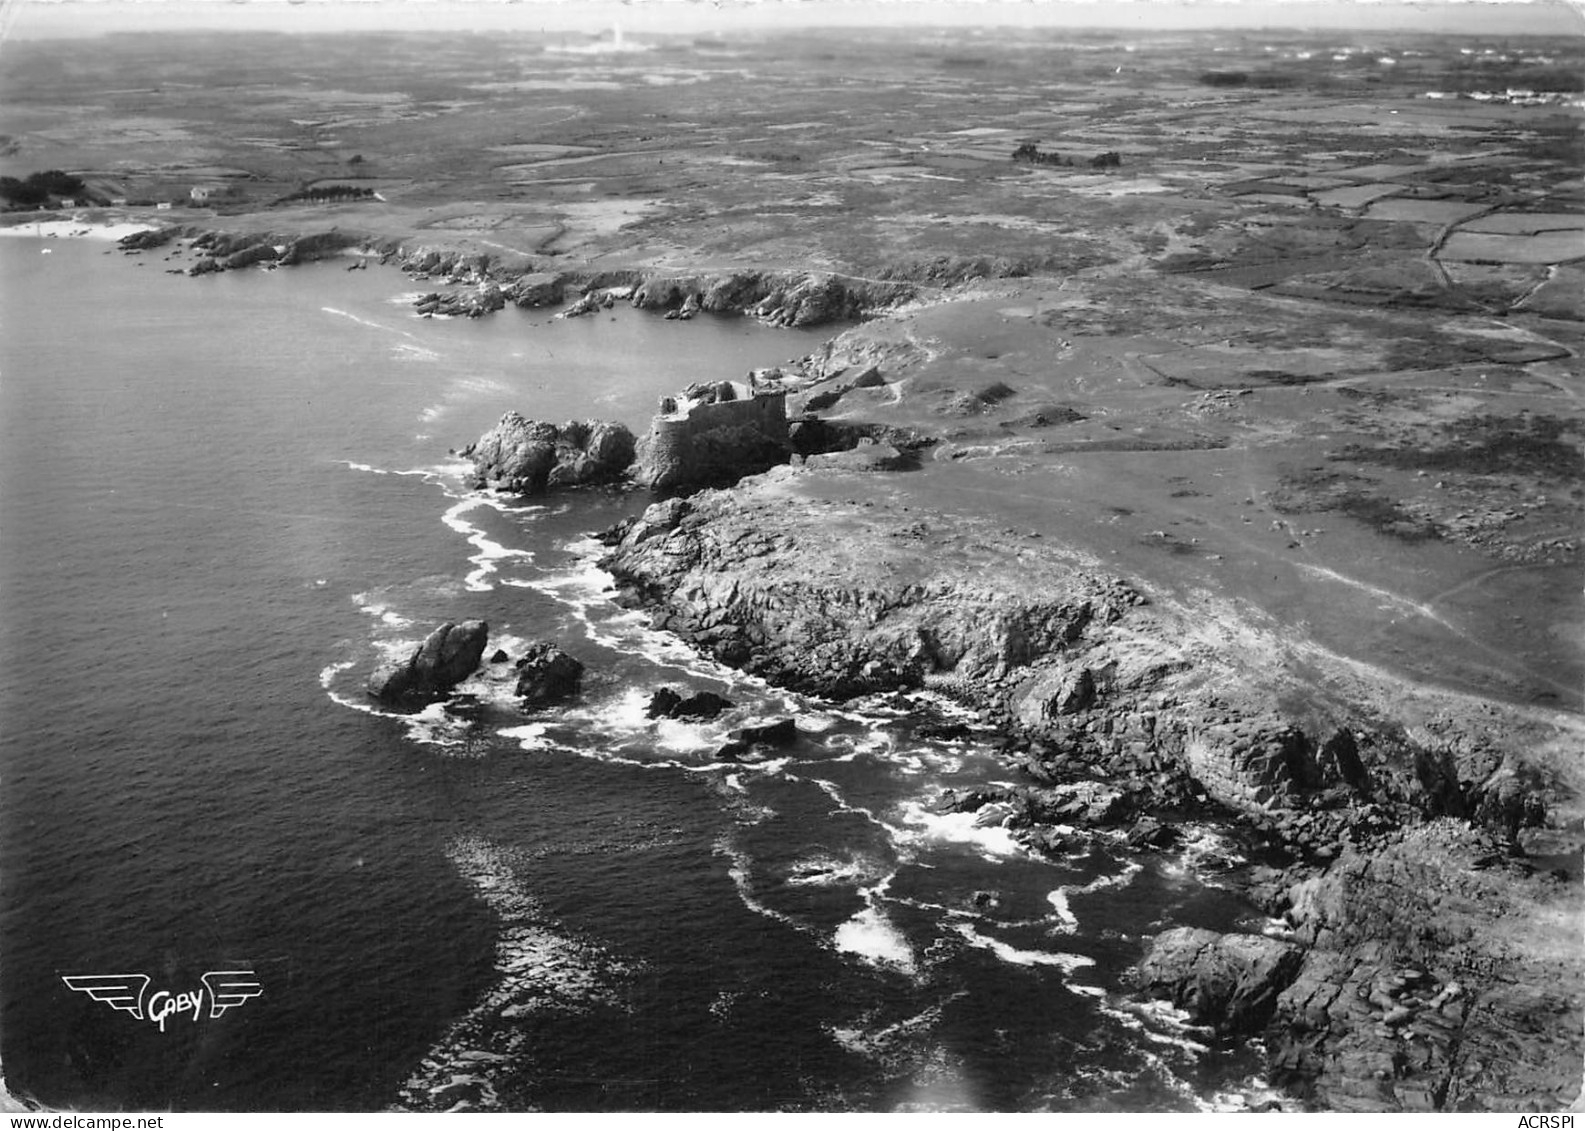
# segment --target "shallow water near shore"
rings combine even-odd
[[[89,241],[0,241],[5,323],[0,340],[0,492],[5,800],[1,1058],[10,1087],[46,1103],[98,1109],[366,1109],[447,1104],[428,1090],[453,1069],[478,1075],[502,1105],[560,1110],[1192,1110],[1251,1069],[1165,1009],[1130,1003],[1119,982],[1145,935],[1175,924],[1227,926],[1250,912],[1215,880],[1232,855],[1213,830],[1197,830],[1186,855],[1161,859],[1087,841],[1066,858],[1034,857],[995,824],[932,812],[939,790],[1013,779],[981,741],[924,739],[895,699],[841,706],[802,700],[700,659],[608,601],[589,533],[643,507],[644,495],[586,491],[529,502],[466,492],[452,449],[470,442],[509,408],[549,420],[607,416],[641,429],[660,394],[808,352],[824,338],[722,317],[675,323],[626,309],[566,323],[515,309],[478,322],[415,319],[395,271],[344,271],[339,264],[178,279],[164,250],[132,258]],[[439,621],[485,618],[494,651],[554,638],[590,667],[583,698],[565,710],[525,716],[512,702],[510,665],[487,665],[449,705],[406,716],[376,709],[362,683],[384,652],[411,646]],[[141,970],[172,991],[245,963],[264,993],[222,1016],[153,1026],[67,989],[60,976]],[[745,721],[793,714],[803,733],[797,743],[758,765],[714,762],[725,732]],[[719,691],[736,706],[712,724],[644,719],[648,693],[661,684]],[[459,1048],[507,1058],[455,1061]]]

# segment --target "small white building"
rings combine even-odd
[[[166,211],[171,210],[173,206],[171,202],[166,201],[156,202],[156,209],[160,211]]]

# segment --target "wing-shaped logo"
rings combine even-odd
[[[209,971],[201,977],[210,994],[212,1019],[220,1017],[227,1009],[241,1005],[251,999],[262,995],[263,988],[253,970]]]
[[[110,974],[97,975],[62,976],[63,982],[72,990],[88,994],[94,1000],[104,1002],[114,1009],[128,1012],[134,1019],[143,1020],[143,999],[151,980],[149,976],[142,974]]]

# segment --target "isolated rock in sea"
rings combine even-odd
[[[663,687],[654,692],[646,709],[646,716],[650,718],[683,718],[712,719],[733,706],[732,702],[710,691],[702,691],[686,697],[669,687]]]
[[[762,724],[745,725],[728,733],[728,741],[717,751],[716,757],[722,761],[738,761],[766,748],[783,748],[791,745],[798,740],[800,733],[793,718],[783,718]]]
[[[659,489],[728,484],[786,461],[791,453],[785,409],[785,393],[778,389],[761,389],[750,383],[724,381],[692,385],[677,397],[665,397],[648,433],[638,442],[635,478],[640,484]]]
[[[470,480],[475,487],[493,487],[525,494],[537,494],[547,489],[613,482],[623,477],[633,460],[635,446],[632,433],[622,424],[604,421],[569,422],[560,426],[528,419],[509,410],[496,426],[460,454],[471,457],[475,468]]]
[[[420,703],[442,697],[478,669],[488,638],[487,622],[472,620],[458,624],[449,622],[440,626],[404,659],[388,661],[379,667],[369,681],[368,688],[371,694],[383,701],[394,703]]]
[[[796,741],[799,735],[794,719],[787,717],[760,724],[745,725],[731,732],[728,737],[735,741],[773,746],[786,746]]]
[[[519,674],[516,692],[525,708],[533,709],[564,701],[576,695],[579,691],[585,666],[553,643],[542,642],[530,645],[523,658],[516,663]]]
[[[1213,1026],[1223,1033],[1257,1033],[1272,1016],[1279,996],[1296,977],[1304,953],[1299,946],[1262,936],[1220,933],[1196,928],[1176,928],[1157,936],[1137,968],[1139,984],[1154,996],[1164,998],[1188,1012],[1193,1023]]]

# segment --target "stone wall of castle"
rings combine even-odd
[[[665,398],[648,434],[639,441],[636,480],[653,488],[681,487],[718,481],[760,471],[780,460],[770,458],[779,451],[784,456],[789,443],[784,391],[759,391],[746,384],[731,382],[730,400],[721,385],[711,386],[708,396]]]

